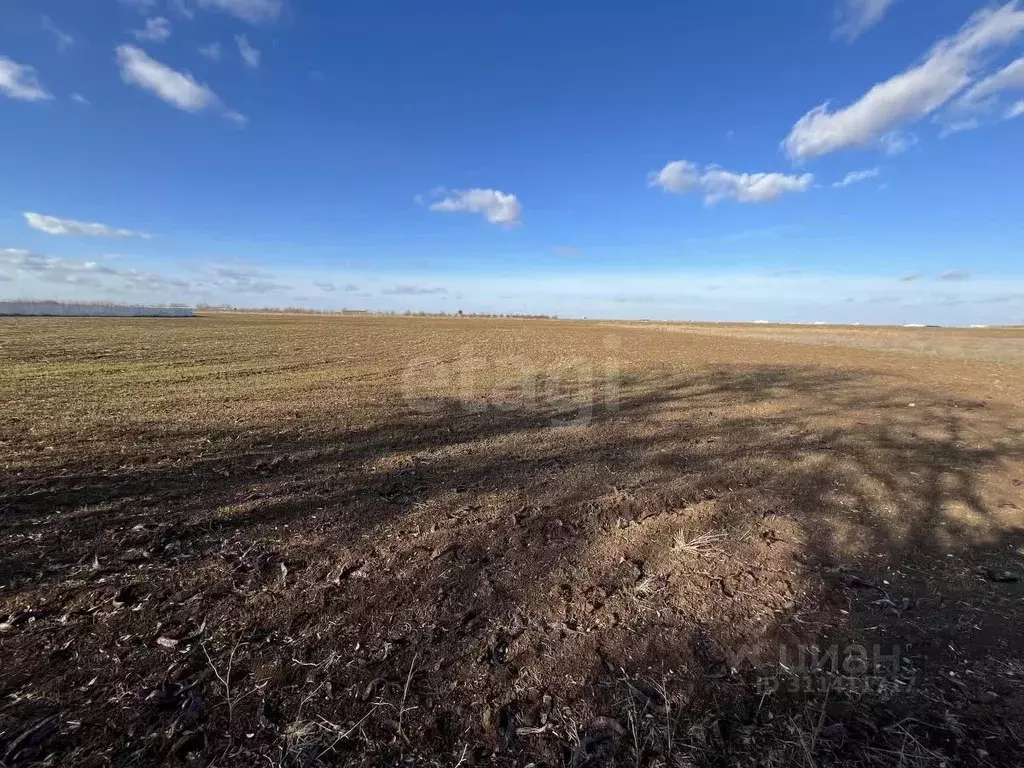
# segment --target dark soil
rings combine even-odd
[[[184,320],[2,320],[0,336],[0,765],[516,765],[559,766],[1018,765],[1024,726],[1024,435],[1024,368],[899,354],[562,322],[215,316]]]

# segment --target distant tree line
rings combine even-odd
[[[229,305],[218,305],[202,303],[196,305],[196,311],[215,312],[289,314],[322,315],[357,315],[403,317],[441,318],[448,317],[482,318],[551,319],[558,319],[558,315],[514,313],[499,313],[465,312],[461,310],[454,312],[435,312],[406,310],[400,311],[341,309],[337,310],[313,309],[298,307],[236,307]]]

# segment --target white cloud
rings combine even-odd
[[[938,42],[919,64],[873,87],[858,100],[846,108],[831,112],[828,101],[807,112],[794,126],[782,145],[789,156],[796,160],[804,160],[847,148],[870,145],[903,126],[928,116],[951,100],[974,80],[985,53],[1013,42],[1024,30],[1024,11],[1018,10],[1018,0],[1014,0],[996,9],[985,9],[974,14],[956,35]]]
[[[197,0],[199,6],[207,9],[218,10],[232,15],[241,20],[254,24],[275,21],[280,15],[284,6],[284,0]]]
[[[43,16],[41,20],[43,28],[54,36],[58,52],[65,53],[73,47],[75,40],[73,36],[64,32],[56,27],[48,16]]]
[[[192,287],[189,281],[144,272],[134,269],[116,269],[91,261],[81,261],[43,255],[20,249],[0,249],[0,270],[11,273],[20,278],[32,278],[44,283],[78,286],[107,291],[144,291],[161,292],[171,290],[188,290]]]
[[[971,118],[953,121],[945,124],[939,134],[940,138],[944,138],[952,134],[974,130],[982,126],[981,122],[976,118]]]
[[[193,19],[195,15],[195,11],[186,4],[185,0],[171,0],[170,5],[173,10],[179,15],[188,19]]]
[[[257,269],[219,266],[208,267],[206,271],[210,277],[209,281],[210,287],[237,293],[256,293],[260,294],[288,290],[290,286],[274,281],[271,276]]]
[[[660,171],[651,172],[648,177],[648,185],[675,194],[681,194],[697,191],[704,195],[705,204],[712,205],[724,199],[731,199],[743,203],[760,203],[774,201],[787,192],[804,192],[813,184],[813,174],[791,175],[776,173],[737,173],[725,170],[715,165],[708,165],[701,171],[696,164],[683,160],[668,162]]]
[[[774,201],[787,192],[802,192],[809,188],[813,181],[813,175],[808,173],[799,176],[776,173],[735,173],[716,168],[707,171],[701,178],[705,191],[705,201],[710,205],[720,200],[730,198],[742,203],[757,203]]]
[[[1024,101],[1019,101],[1003,109],[999,97],[1003,91],[1024,91],[1024,56],[1020,56],[999,71],[976,83],[962,96],[956,99],[944,117],[945,124],[943,135],[957,132],[958,127],[973,123],[972,127],[976,128],[981,125],[981,118],[991,116],[992,112],[999,110],[1002,119],[1011,120],[1020,115],[1021,105]],[[963,118],[966,114],[974,117]]]
[[[380,291],[382,295],[394,296],[447,295],[448,289],[441,287],[431,287],[415,285],[399,285],[392,287],[384,288]]]
[[[157,0],[118,0],[122,5],[133,9],[143,14],[147,13],[155,9],[157,5]]]
[[[235,38],[241,58],[246,65],[251,68],[259,68],[261,60],[261,52],[250,45],[246,35],[236,35]]]
[[[874,178],[880,175],[881,169],[877,167],[858,171],[852,171],[846,174],[843,180],[833,183],[833,188],[843,188],[862,181]]]
[[[453,190],[442,199],[429,205],[431,211],[481,213],[489,222],[513,227],[521,222],[522,205],[515,195],[492,189],[473,188],[466,190]],[[435,195],[448,193],[442,187],[431,191]]]
[[[181,110],[194,113],[212,109],[219,109],[224,117],[238,123],[245,123],[245,117],[227,109],[216,94],[207,85],[197,83],[190,73],[181,73],[150,57],[139,48],[129,45],[123,45],[116,49],[117,59],[121,69],[121,75],[124,82],[137,86],[152,93],[167,103]]]
[[[90,223],[44,215],[32,212],[25,212],[23,216],[30,227],[37,230],[48,234],[62,236],[86,236],[124,238],[138,237],[149,238],[147,234],[126,229],[110,227],[99,223]]]
[[[199,53],[205,57],[213,61],[220,61],[222,54],[222,48],[220,42],[215,42],[199,48]]]
[[[659,186],[665,191],[679,194],[691,191],[700,186],[700,172],[696,165],[684,160],[670,161],[659,171],[649,176],[649,186]]]
[[[0,93],[12,99],[27,101],[37,101],[53,99],[52,96],[39,81],[36,71],[33,67],[26,65],[21,65],[6,57],[0,56]]]
[[[170,21],[163,17],[147,18],[144,29],[136,30],[133,33],[137,40],[144,42],[165,42],[171,35],[172,29]]]
[[[87,106],[91,104],[87,98],[82,95],[78,93],[73,93],[70,98],[77,103]]]
[[[894,156],[900,155],[906,151],[911,147],[919,143],[919,139],[916,135],[903,132],[904,131],[893,131],[879,137],[879,144],[881,148],[887,155]]]
[[[961,270],[957,270],[947,270],[940,273],[937,279],[944,281],[951,281],[956,282],[968,280],[970,277],[969,273]]]
[[[1005,91],[1024,90],[1024,57],[1020,57],[1003,68],[974,84],[953,102],[936,121],[942,124],[941,137],[963,131],[976,129],[995,120],[1012,118],[1014,105],[1006,109],[1000,95]]]
[[[957,105],[969,108],[974,107],[1005,90],[1024,90],[1024,57],[1020,57],[1002,69],[975,84],[958,100]]]
[[[839,24],[835,31],[836,35],[849,41],[853,41],[868,29],[878,23],[896,0],[841,0],[837,14]]]

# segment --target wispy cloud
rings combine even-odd
[[[205,9],[216,10],[229,14],[241,20],[254,24],[276,21],[280,16],[284,7],[284,0],[197,0],[199,6]]]
[[[261,61],[261,52],[250,44],[245,34],[235,36],[236,43],[238,47],[239,53],[244,63],[251,68],[259,68]]]
[[[43,255],[20,249],[0,249],[0,270],[11,272],[16,277],[30,277],[42,282],[69,285],[77,285],[97,289],[113,291],[183,291],[194,287],[188,280],[168,277],[134,269],[117,269],[92,261],[83,261]]]
[[[940,117],[938,121],[943,124],[942,136],[966,130],[972,130],[994,121],[1010,119],[1020,114],[1017,110],[1022,102],[1018,101],[1008,107],[1002,97],[1004,93],[1024,91],[1024,57],[1019,57],[1001,69],[974,84],[951,104]]]
[[[35,69],[31,66],[18,64],[9,58],[0,56],[0,93],[12,99],[33,102],[53,99],[53,97],[40,82]]]
[[[1000,70],[976,83],[959,98],[954,106],[966,109],[975,109],[993,97],[1005,90],[1024,90],[1024,56],[1015,60]]]
[[[127,229],[111,227],[100,223],[91,223],[67,219],[26,211],[23,215],[29,227],[47,234],[59,236],[77,236],[123,238],[130,238],[134,237],[149,238],[148,234]]]
[[[130,268],[117,268],[95,261],[80,260],[44,255],[21,249],[0,249],[0,275],[34,279],[43,283],[85,287],[95,290],[116,292],[171,293],[175,295],[193,294],[197,295],[214,294],[266,295],[290,291],[293,287],[277,281],[274,277],[258,269],[226,266],[212,266],[192,275],[171,276]]]
[[[197,83],[191,74],[179,72],[152,58],[139,48],[129,45],[123,45],[115,49],[123,81],[148,91],[177,109],[194,113],[217,109],[225,118],[237,122],[245,123],[245,117],[227,108],[220,99],[207,85]]]
[[[86,97],[78,93],[73,93],[70,98],[75,102],[82,105],[89,106],[91,103]]]
[[[841,181],[833,183],[833,188],[844,188],[862,181],[880,176],[881,169],[877,167],[876,168],[848,172]]]
[[[448,289],[441,287],[428,287],[412,285],[399,285],[389,288],[385,288],[381,290],[381,295],[396,295],[407,296],[430,295],[447,295]]]
[[[75,40],[73,36],[57,28],[49,17],[44,15],[41,18],[42,28],[53,35],[58,52],[64,53],[71,49],[75,44]]]
[[[199,53],[212,61],[220,61],[222,54],[222,45],[218,42],[214,42],[199,48]]]
[[[253,268],[242,268],[226,266],[210,266],[205,270],[210,285],[216,288],[236,293],[260,294],[291,290],[291,286],[278,282],[270,275],[260,270]]]
[[[352,284],[346,284],[342,286],[339,286],[332,282],[326,281],[314,281],[312,284],[316,287],[325,292],[332,293],[336,291],[339,291],[347,293],[354,293],[360,291],[359,286]]]
[[[144,28],[133,32],[136,39],[141,42],[154,42],[158,43],[166,41],[171,36],[172,28],[170,21],[163,17],[155,17],[146,20]]]
[[[157,6],[157,0],[119,0],[120,4],[143,14],[153,11]]]
[[[651,172],[648,176],[648,185],[673,194],[696,192],[703,195],[706,204],[712,205],[722,200],[731,199],[741,203],[763,203],[777,200],[785,193],[806,191],[813,183],[813,174],[789,175],[778,173],[736,173],[723,169],[716,165],[707,165],[703,169],[685,159],[668,162],[661,170]]]
[[[447,190],[443,188],[436,188],[430,195],[444,197],[429,205],[429,210],[441,212],[465,212],[481,214],[491,223],[512,227],[521,223],[522,206],[516,195],[494,189],[476,188],[464,190]]]
[[[187,4],[185,0],[171,0],[170,5],[171,7],[178,15],[187,19],[193,19],[195,15],[195,11]]]
[[[924,274],[918,271],[906,273],[898,279],[902,282],[911,282],[919,280],[923,278]]]
[[[557,256],[560,256],[568,258],[577,258],[581,255],[579,249],[571,246],[558,246],[551,248],[551,253]]]
[[[927,117],[946,104],[975,80],[990,51],[1010,45],[1024,30],[1024,11],[1019,10],[1017,0],[996,8],[989,8],[976,12],[956,34],[937,43],[919,64],[874,86],[850,106],[833,111],[828,102],[815,107],[798,120],[782,143],[784,150],[794,160],[804,160],[853,147],[877,144],[902,127]]]
[[[851,42],[880,21],[896,0],[840,0],[839,6],[836,13],[838,24],[835,30],[835,35]]]
[[[969,280],[970,276],[968,272],[960,270],[953,269],[955,270],[947,270],[942,272],[938,275],[938,279],[942,281],[957,282]]]

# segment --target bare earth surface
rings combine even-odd
[[[641,766],[1018,765],[1024,744],[1024,331],[851,330],[458,319],[214,315],[188,319],[1,319],[0,332],[0,765],[361,765]]]

